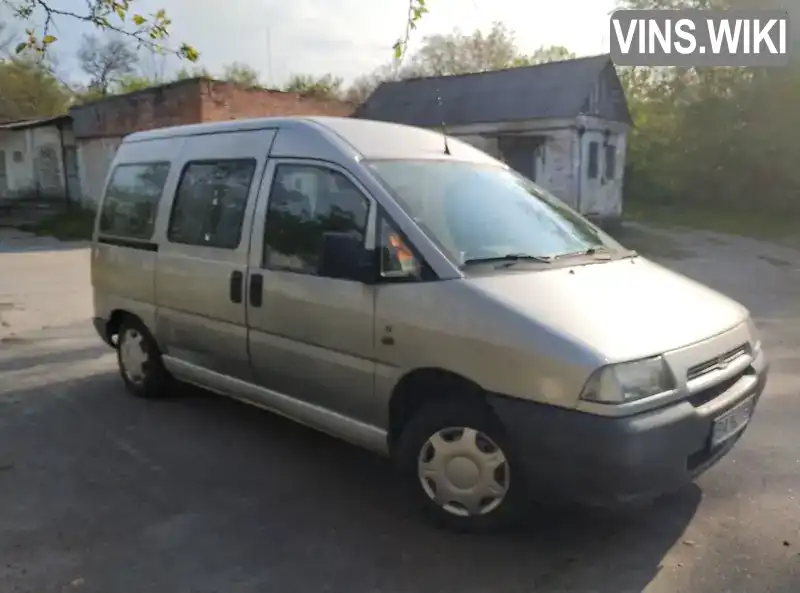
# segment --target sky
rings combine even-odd
[[[393,42],[404,33],[407,0],[133,0],[134,10],[145,14],[163,8],[172,20],[171,39],[174,44],[185,41],[201,52],[199,64],[218,74],[224,65],[233,62],[247,63],[261,73],[263,84],[279,86],[292,74],[333,75],[344,78],[347,82],[391,60]],[[412,36],[411,51],[424,36],[452,32],[455,27],[467,33],[479,28],[487,32],[494,21],[501,21],[514,31],[520,51],[529,52],[543,45],[564,45],[580,56],[608,52],[609,17],[616,5],[616,0],[428,0],[429,10]],[[60,75],[76,81],[81,79],[75,56],[82,35],[93,30],[91,26],[63,17],[57,21],[55,52]],[[174,60],[147,57],[142,65],[149,75],[169,73],[182,65]],[[85,0],[51,0],[59,9],[80,12],[86,8]],[[25,26],[11,23],[21,32]]]

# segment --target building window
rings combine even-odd
[[[114,169],[102,205],[99,228],[100,232],[119,237],[147,240],[152,237],[158,205],[168,176],[170,165],[166,162],[156,162],[152,163],[128,164],[118,166]]]
[[[265,229],[263,267],[319,276],[319,263],[324,232],[344,232],[353,234],[363,243],[365,236],[369,206],[369,202],[358,188],[342,173],[325,167],[305,165],[280,165],[276,171],[269,199]]]
[[[596,179],[599,174],[599,143],[594,141],[589,143],[589,149],[588,162],[587,175],[588,179]]]
[[[22,163],[23,161],[23,153],[20,151],[14,151],[13,156],[13,162],[16,163]]]
[[[609,144],[607,144],[605,148],[605,177],[607,180],[611,180],[615,179],[616,167],[616,146]]]
[[[168,240],[175,243],[225,249],[237,249],[241,240],[243,219],[256,166],[255,159],[239,159],[189,162],[181,177],[173,206],[168,229]]]

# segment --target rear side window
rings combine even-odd
[[[158,206],[168,175],[170,166],[168,162],[155,162],[153,163],[125,164],[117,166],[114,170],[107,188],[101,211],[99,230],[103,233],[120,237],[147,240],[152,238]]]
[[[243,219],[249,193],[256,166],[255,158],[231,160],[199,161],[189,163],[181,176],[168,228],[168,239],[175,243],[236,250],[241,240]]]

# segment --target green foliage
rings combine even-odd
[[[259,81],[260,77],[259,73],[251,67],[243,63],[236,62],[224,66],[222,77],[226,81],[250,88],[261,86]]]
[[[23,58],[0,60],[0,120],[7,121],[56,115],[66,112],[70,99],[70,93],[54,76],[48,64],[39,60]]]
[[[298,74],[292,76],[283,89],[283,91],[296,93],[300,95],[322,99],[339,99],[342,95],[342,89],[343,79],[329,74],[319,77]]]
[[[408,0],[408,9],[405,33],[403,37],[398,39],[393,45],[394,59],[400,61],[403,57],[407,48],[411,32],[416,29],[419,22],[428,11],[426,0]]]
[[[175,80],[186,80],[194,78],[213,78],[213,77],[206,67],[195,67],[191,69],[182,68],[176,73]]]
[[[563,46],[542,46],[530,54],[522,55],[513,59],[511,65],[518,67],[529,66],[558,61],[573,59],[578,57],[567,48]]]
[[[657,212],[688,210],[727,212],[751,211],[779,213],[796,212],[800,189],[800,149],[793,133],[800,125],[800,67],[779,70],[727,68],[620,68],[635,126],[629,142],[625,188],[626,212],[648,211]],[[627,0],[623,6],[633,8],[721,8],[753,5],[754,0]]]
[[[102,31],[113,32],[124,36],[135,42],[138,47],[144,47],[159,53],[170,53],[192,62],[196,62],[200,55],[195,48],[186,43],[180,43],[177,48],[168,45],[169,30],[172,22],[163,8],[147,15],[135,12],[132,8],[134,0],[88,0],[80,5],[85,5],[85,10],[78,12],[67,10],[61,7],[64,3],[57,3],[52,0],[0,0],[8,7],[15,18],[26,22],[43,23],[41,27],[31,26],[25,30],[25,39],[16,45],[15,50],[18,55],[29,50],[40,55],[45,54],[50,46],[58,40],[51,32],[59,20],[77,20],[91,25]]]
[[[130,74],[132,75],[125,76],[120,79],[117,86],[117,92],[122,93],[127,93],[145,89],[156,85],[160,84],[149,77],[138,74]]]
[[[402,63],[396,60],[383,65],[374,71],[357,78],[344,95],[347,100],[356,103],[363,103],[382,82],[424,76],[454,75],[487,71],[520,66],[527,66],[576,57],[564,46],[541,47],[530,54],[523,54],[516,44],[514,32],[504,24],[495,22],[487,34],[477,29],[468,35],[457,29],[448,34],[428,36],[423,39],[420,48]]]

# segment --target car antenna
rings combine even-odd
[[[444,142],[444,154],[449,156],[451,153],[449,147],[446,127],[444,115],[443,104],[439,88],[437,88],[437,100],[440,112],[442,131]]]

